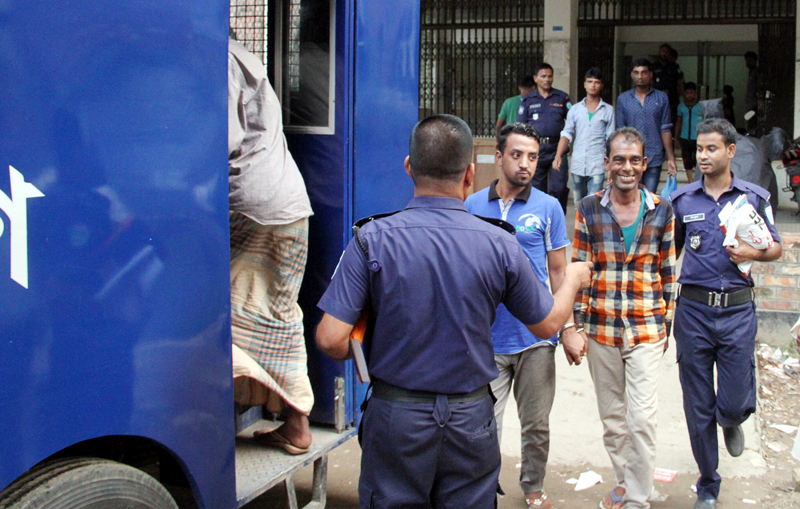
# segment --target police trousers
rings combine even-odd
[[[726,308],[715,307],[678,297],[674,321],[674,332],[685,413],[693,454],[700,472],[700,477],[696,485],[698,499],[716,499],[719,494],[721,478],[717,472],[718,464],[718,435],[717,424],[723,427],[735,427],[745,421],[756,409],[755,344],[757,321],[754,302],[750,302]],[[714,369],[715,363],[717,372],[717,391],[714,386]]]
[[[540,151],[536,170],[532,179],[532,186],[541,191],[557,198],[565,212],[568,199],[569,190],[568,186],[569,166],[567,155],[566,153],[562,155],[562,163],[558,172],[551,167],[557,151],[557,144],[540,145]]]
[[[381,398],[373,395],[363,417],[362,452],[359,497],[361,508],[420,508],[465,508],[490,509],[495,507],[497,486],[501,462],[492,398],[488,395],[478,400],[453,402],[445,395],[438,395],[430,402],[396,401]]]

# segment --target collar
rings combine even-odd
[[[745,181],[736,177],[731,170],[732,180],[730,187],[723,194],[731,191],[735,188],[740,191],[747,192],[748,189],[746,185]],[[698,180],[699,185],[695,191],[702,191],[705,195],[705,188],[704,184],[705,176],[704,174],[699,182]]]
[[[488,200],[491,201],[500,199],[500,197],[496,190],[496,187],[500,179],[496,179],[489,185]],[[530,182],[513,200],[521,200],[527,202],[530,197],[532,186]]]
[[[605,102],[602,98],[599,98],[599,103],[595,112],[596,113],[600,108],[605,107],[610,107],[609,103]],[[588,111],[588,107],[586,105],[586,97],[585,97],[577,104],[583,105]]]
[[[419,196],[413,198],[406,207],[406,209],[414,209],[418,208],[429,209],[448,209],[462,211],[466,212],[466,208],[464,202],[458,198],[429,196]]]
[[[644,191],[645,201],[645,206],[647,210],[651,210],[655,209],[655,200],[654,195],[641,184],[639,184],[638,187],[639,189]],[[606,189],[603,196],[601,200],[601,206],[608,208],[610,201],[610,193],[613,186],[609,185]]]
[[[651,85],[646,95],[647,96],[653,93],[656,89]],[[636,87],[634,87],[629,91],[635,98],[636,94]]]
[[[538,88],[534,88],[529,94],[532,98],[537,96],[543,99],[543,100],[547,100],[554,96],[558,96],[563,94],[563,92],[557,89],[553,88],[551,88],[550,92],[547,98],[544,98],[539,92]]]

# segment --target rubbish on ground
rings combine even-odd
[[[571,478],[566,481],[567,484],[576,484],[578,483],[578,479],[574,478]]]
[[[691,490],[696,493],[697,491],[696,485],[691,485]]]
[[[757,504],[757,501],[750,499],[742,499],[743,502],[747,504]]]
[[[793,434],[798,428],[799,427],[795,426],[780,424],[771,424],[770,427],[778,430],[783,432],[787,434]]]
[[[654,475],[654,480],[658,481],[667,482],[673,482],[678,472],[674,470],[665,469],[661,468],[656,468]]]
[[[591,487],[599,483],[603,483],[603,480],[601,476],[595,472],[590,470],[586,472],[582,472],[575,487],[575,491],[583,490]]]
[[[786,451],[788,447],[780,443],[776,442],[769,442],[767,445],[768,448],[778,453]]]

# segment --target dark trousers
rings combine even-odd
[[[569,173],[569,167],[566,153],[562,155],[562,163],[559,171],[555,171],[552,166],[557,150],[557,144],[548,144],[546,145],[540,145],[540,151],[538,160],[536,170],[532,179],[532,186],[541,191],[557,198],[561,204],[562,208],[565,213],[568,199],[569,189],[567,186]]]
[[[391,401],[372,396],[363,418],[362,455],[359,489],[360,508],[364,509],[373,508],[467,508],[490,509],[495,507],[500,464],[500,452],[492,400],[490,396],[474,401],[450,403],[445,395],[438,395],[435,402],[426,403]]]
[[[756,407],[755,354],[755,340],[757,329],[755,306],[752,302],[728,308],[712,307],[680,297],[677,302],[674,324],[680,380],[683,391],[684,408],[693,454],[701,474],[696,486],[699,499],[716,499],[719,494],[721,478],[717,472],[718,464],[717,424],[723,427],[735,427],[746,420]],[[717,392],[714,387],[714,364],[717,368]]]
[[[685,170],[694,170],[696,166],[696,156],[697,142],[694,140],[679,138],[683,160]]]

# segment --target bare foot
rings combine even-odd
[[[293,408],[289,407],[287,418],[285,423],[276,430],[290,442],[294,446],[300,449],[306,449],[312,444],[312,436],[310,432],[308,417]],[[257,431],[253,434],[256,436],[269,432],[267,431]]]
[[[525,498],[529,508],[534,509],[554,509],[554,507],[547,498],[542,489],[538,491],[525,493]]]

